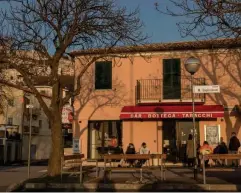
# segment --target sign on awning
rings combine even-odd
[[[125,119],[178,119],[189,119],[193,118],[192,107],[192,105],[172,105],[168,106],[125,106],[123,107],[120,115],[120,119],[124,120]],[[224,117],[224,109],[222,105],[198,105],[196,106],[195,107],[195,114],[194,114],[196,118],[205,119]]]
[[[220,86],[218,85],[197,85],[199,86],[194,85],[193,88],[193,93],[220,93]]]

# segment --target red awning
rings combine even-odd
[[[124,106],[122,110],[120,115],[120,119],[160,119],[173,118],[180,119],[187,118],[191,118],[193,117],[192,110],[192,105],[180,105],[178,106]],[[221,105],[196,105],[195,108],[195,114],[196,118],[208,119],[213,118],[224,117],[224,107]]]

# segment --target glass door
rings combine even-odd
[[[178,120],[177,123],[177,140],[178,156],[180,161],[185,162],[186,162],[186,146],[189,134],[193,134],[193,124],[192,120]],[[196,121],[196,140],[198,145],[200,142],[199,127],[199,123],[200,122]]]

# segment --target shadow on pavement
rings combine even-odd
[[[222,170],[224,171],[207,171],[206,173],[207,179],[211,177],[216,178],[217,178],[228,183],[229,184],[241,184],[241,169],[239,168],[240,169],[236,168],[238,169],[233,169],[231,172],[230,170],[228,171]]]
[[[208,192],[199,186],[194,184],[190,184],[188,188],[187,186],[186,189],[181,186],[180,187],[174,186],[173,186],[172,182],[167,182],[163,183],[162,181],[157,181],[157,182],[149,184],[143,185],[139,190],[139,192],[178,192]]]

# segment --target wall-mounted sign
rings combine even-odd
[[[193,93],[220,93],[220,86],[218,85],[197,85],[199,86],[195,85],[193,87]]]
[[[70,105],[65,105],[62,110],[62,124],[68,124],[72,123],[73,119],[73,107]]]
[[[220,140],[220,125],[210,126],[204,125],[204,129],[205,141],[208,141],[209,144],[215,146],[217,146]]]
[[[79,154],[80,152],[80,148],[79,139],[73,139],[73,154]]]

